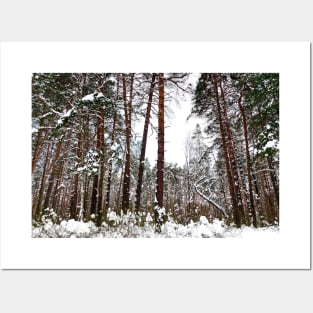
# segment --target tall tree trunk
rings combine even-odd
[[[79,214],[78,209],[78,197],[79,191],[78,193],[79,181],[79,174],[77,171],[74,176],[74,181],[73,188],[71,193],[70,206],[70,215],[71,219],[77,219]],[[76,151],[77,162],[82,162],[83,148],[83,143],[84,139],[83,134],[83,130],[81,126],[80,128],[77,135],[78,139],[78,145]],[[87,87],[88,75],[85,73],[81,74],[79,74],[80,94],[81,98],[82,97],[87,93]],[[81,120],[79,120],[79,125],[83,125]],[[83,203],[81,203],[81,206],[83,206]],[[80,213],[83,215],[83,212]]]
[[[157,208],[155,211],[155,223],[157,232],[161,232],[161,225],[163,220],[160,209],[163,210],[163,191],[164,185],[163,187],[164,181],[164,74],[160,73],[158,76],[159,93],[158,118],[158,147],[157,170],[157,193],[156,191]]]
[[[274,215],[272,214],[272,210],[271,205],[272,207],[270,196],[270,192],[269,188],[265,171],[261,171],[260,173],[261,185],[263,197],[263,208],[264,208],[263,212],[265,213],[267,221],[269,224],[273,224],[274,220]]]
[[[89,185],[90,179],[88,176],[87,172],[83,172],[82,174],[81,199],[81,206],[82,214],[81,218],[84,218],[85,220],[90,218],[90,213],[87,208],[88,208],[89,189]],[[89,151],[89,119],[90,121],[89,113],[87,113],[85,118],[84,119],[85,123],[84,132],[84,137],[83,135],[84,141],[84,150],[85,152]]]
[[[276,176],[276,172],[275,174],[273,165],[272,161],[272,158],[267,156],[268,166],[270,170],[271,179],[272,181],[275,194],[275,198],[279,209],[279,186],[278,181]]]
[[[131,111],[133,92],[133,88],[134,74],[131,74],[130,79],[130,91],[129,100],[127,103],[126,84],[126,78],[124,73],[123,76],[123,95],[124,105],[125,123],[126,127],[125,131],[126,137],[126,154],[124,175],[123,184],[123,192],[122,209],[124,214],[126,214],[130,207],[130,160],[131,152],[130,154],[131,134]]]
[[[102,220],[102,207],[103,191],[104,171],[104,110],[102,107],[101,111],[101,115],[99,128],[98,135],[98,149],[101,153],[100,154],[100,158],[99,167],[100,173],[98,185],[98,191],[97,212],[97,226],[101,226]]]
[[[78,187],[79,175],[77,174],[75,174],[74,179],[73,189],[72,190],[70,204],[70,218],[76,220],[78,215],[77,209],[78,195]]]
[[[74,181],[73,188],[71,193],[70,206],[70,218],[76,220],[78,216],[77,206],[78,204],[78,192],[79,178],[79,174],[77,173],[75,173],[74,177]],[[76,154],[78,162],[82,161],[81,160],[82,154],[82,141],[81,132],[79,132],[78,139],[78,145],[76,149]]]
[[[239,98],[238,103],[242,118],[244,131],[245,144],[246,154],[246,162],[248,179],[249,193],[249,209],[252,215],[253,225],[255,227],[257,227],[257,220],[255,207],[254,203],[253,192],[252,178],[251,169],[251,162],[249,149],[248,136],[246,117],[242,104],[242,91],[240,91],[240,95]]]
[[[110,157],[108,163],[108,171],[107,186],[107,190],[105,204],[105,210],[109,210],[108,209],[110,205],[111,188],[112,176],[112,172],[113,162],[112,157]],[[115,138],[115,133],[117,117],[117,112],[114,113],[114,114],[112,130],[111,141],[111,145],[113,145]]]
[[[226,103],[225,99],[224,90],[222,84],[222,80],[220,76],[219,78],[219,87],[221,92],[222,102],[222,108],[223,120],[225,125],[226,133],[227,138],[226,143],[228,147],[227,149],[229,154],[230,168],[232,176],[233,183],[235,195],[236,195],[236,201],[238,208],[241,220],[244,220],[244,211],[241,197],[240,188],[239,176],[238,169],[237,165],[233,140],[228,116]]]
[[[124,166],[124,164],[121,169],[121,173],[119,181],[119,186],[117,194],[116,209],[118,215],[121,215],[120,201],[122,188],[123,183],[124,171],[125,167]],[[123,159],[125,159],[126,152],[125,150],[124,157]]]
[[[39,157],[41,153],[43,145],[43,141],[44,143],[47,137],[47,132],[44,133],[43,129],[40,128],[38,132],[34,146],[34,150],[32,158],[32,173],[33,173],[35,169],[39,159]]]
[[[96,135],[96,150],[99,155],[100,160],[99,161],[99,171],[94,175],[93,179],[93,183],[91,201],[90,214],[92,214],[97,215],[98,211],[99,198],[100,194],[99,187],[100,183],[99,178],[99,174],[101,177],[101,165],[103,162],[103,142],[104,138],[103,133],[103,110],[100,117],[99,114],[97,118]]]
[[[248,191],[246,187],[244,179],[245,177],[244,172],[242,166],[238,160],[237,159],[237,164],[239,164],[239,184],[242,203],[244,214],[245,225],[250,226],[251,226],[250,215],[249,205],[248,202],[249,202],[248,195]]]
[[[58,165],[59,158],[61,150],[63,140],[62,140],[58,142],[56,151],[54,159],[52,165],[52,169],[49,177],[48,188],[46,194],[44,203],[43,208],[44,209],[48,208],[49,206],[51,195],[54,183],[55,183],[55,177],[57,173]]]
[[[153,94],[155,83],[156,74],[154,73],[153,72],[152,76],[148,99],[147,107],[144,126],[142,141],[140,158],[139,163],[138,177],[136,193],[136,202],[135,207],[137,215],[138,214],[140,209],[141,196],[144,167],[145,156],[147,140],[148,131],[150,118],[151,109],[153,97]]]
[[[109,158],[108,171],[107,190],[105,205],[105,210],[107,211],[109,207],[110,203],[111,184],[112,178],[112,166],[113,162],[112,157]],[[114,113],[112,129],[111,138],[111,145],[113,145],[115,140],[115,135],[117,119],[117,111],[118,113],[117,103],[116,103],[115,104]],[[117,91],[115,99],[116,102],[120,99],[119,98],[119,74],[117,77]]]
[[[229,152],[227,147],[225,129],[224,130],[222,110],[219,97],[218,88],[218,79],[217,74],[213,74],[213,80],[215,96],[218,114],[219,123],[222,140],[222,144],[223,148],[226,167],[228,181],[229,189],[231,197],[232,207],[234,217],[234,221],[237,227],[239,228],[241,227],[241,223],[239,210],[237,202],[237,199],[235,191],[234,186],[230,164],[229,156]]]
[[[50,157],[50,144],[49,144],[47,149],[45,161],[42,175],[41,184],[37,201],[33,203],[32,217],[38,220],[40,217],[42,213],[41,208],[41,203],[42,201],[45,188],[46,177],[48,164]]]
[[[59,170],[59,177],[55,186],[55,189],[53,194],[52,207],[58,213],[60,212],[59,203],[60,198],[60,194],[61,194],[63,189],[62,185],[64,177],[65,163],[65,159],[67,158],[69,150],[68,148],[69,144],[70,133],[69,131],[67,135],[66,135],[64,151],[60,161]]]
[[[158,148],[157,169],[157,194],[156,196],[158,204],[159,207],[163,207],[163,195],[164,173],[164,75],[165,74],[161,73],[158,75],[159,93],[159,101],[158,110],[159,108],[158,117]]]
[[[95,176],[94,174],[93,181],[92,194],[91,198],[90,213],[92,215],[96,215],[97,202],[98,192],[98,185],[99,177],[98,172]]]

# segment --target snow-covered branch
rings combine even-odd
[[[266,171],[271,172],[276,172],[276,170],[270,169],[263,169],[259,170],[251,173],[253,174],[257,174],[261,172],[268,172]]]
[[[196,191],[199,195],[201,197],[205,200],[207,201],[222,213],[224,217],[227,217],[227,214],[224,208],[223,208],[219,205],[213,200],[209,197],[203,194],[199,189],[197,185],[198,184],[205,178],[201,178],[201,179],[194,183],[194,187]]]

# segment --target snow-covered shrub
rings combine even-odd
[[[112,227],[112,226],[116,226],[120,224],[121,222],[121,217],[116,214],[116,212],[109,209],[107,215],[107,217],[108,225]]]
[[[54,210],[53,208],[46,208],[44,211],[44,213],[41,218],[41,222],[44,224],[48,222],[51,222],[56,223],[58,220],[58,216]]]
[[[165,223],[167,221],[167,217],[166,212],[164,207],[159,207],[157,204],[154,208],[155,220],[155,224],[156,232],[161,232],[161,225]]]
[[[209,223],[208,219],[204,216],[200,216],[199,223],[201,225],[209,225]]]
[[[144,230],[147,232],[153,232],[153,219],[150,213],[148,212],[146,216],[144,226]]]
[[[59,223],[53,221],[54,213],[52,209],[47,209],[40,224],[33,225],[32,232],[33,237],[50,238],[139,238],[151,238],[155,237],[162,238],[176,238],[180,237],[201,238],[249,237],[253,238],[261,236],[267,236],[271,238],[278,233],[278,227],[274,226],[267,227],[255,228],[244,226],[240,228],[228,226],[222,220],[214,219],[211,224],[205,216],[200,216],[198,222],[191,221],[188,225],[178,224],[171,218],[160,226],[160,232],[156,232],[154,228],[154,219],[149,212],[145,217],[145,223],[143,227],[136,224],[136,217],[134,213],[129,212],[121,217],[116,214],[116,212],[110,209],[107,215],[107,225],[104,221],[100,227],[97,227],[93,221],[85,222],[72,220],[64,220]]]
[[[153,219],[150,213],[148,211],[148,215],[147,213],[145,220],[145,224],[149,224],[150,225],[153,221]]]
[[[178,225],[180,224],[177,224],[172,221],[167,221],[169,222],[166,222],[163,228],[163,232],[166,237],[173,238],[177,237],[177,233]]]
[[[225,225],[224,221],[216,219],[213,220],[213,225],[215,237],[222,237],[225,230]]]

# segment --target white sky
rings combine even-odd
[[[170,103],[165,103],[165,106],[170,106],[173,112],[171,119],[167,117],[165,119],[165,162],[177,163],[180,166],[184,165],[185,161],[184,150],[184,143],[187,137],[195,128],[196,122],[203,126],[203,120],[196,118],[190,118],[187,123],[187,118],[191,111],[191,95],[185,95],[185,100],[181,99],[178,105],[174,101]],[[149,129],[149,133],[147,142],[146,155],[152,165],[154,165],[157,159],[157,135],[155,131],[151,136],[151,126]],[[199,74],[190,74],[189,82],[195,87]],[[143,126],[140,122],[136,128],[136,132],[141,138]],[[157,121],[153,121],[153,125],[157,126]]]

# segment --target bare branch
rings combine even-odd
[[[194,187],[196,191],[199,195],[201,197],[205,200],[207,201],[222,213],[224,217],[226,217],[228,216],[224,208],[223,208],[219,205],[213,200],[209,197],[203,194],[199,189],[197,185],[198,184],[203,180],[206,178],[201,178],[201,179],[194,183]],[[212,185],[211,183],[210,187]]]

